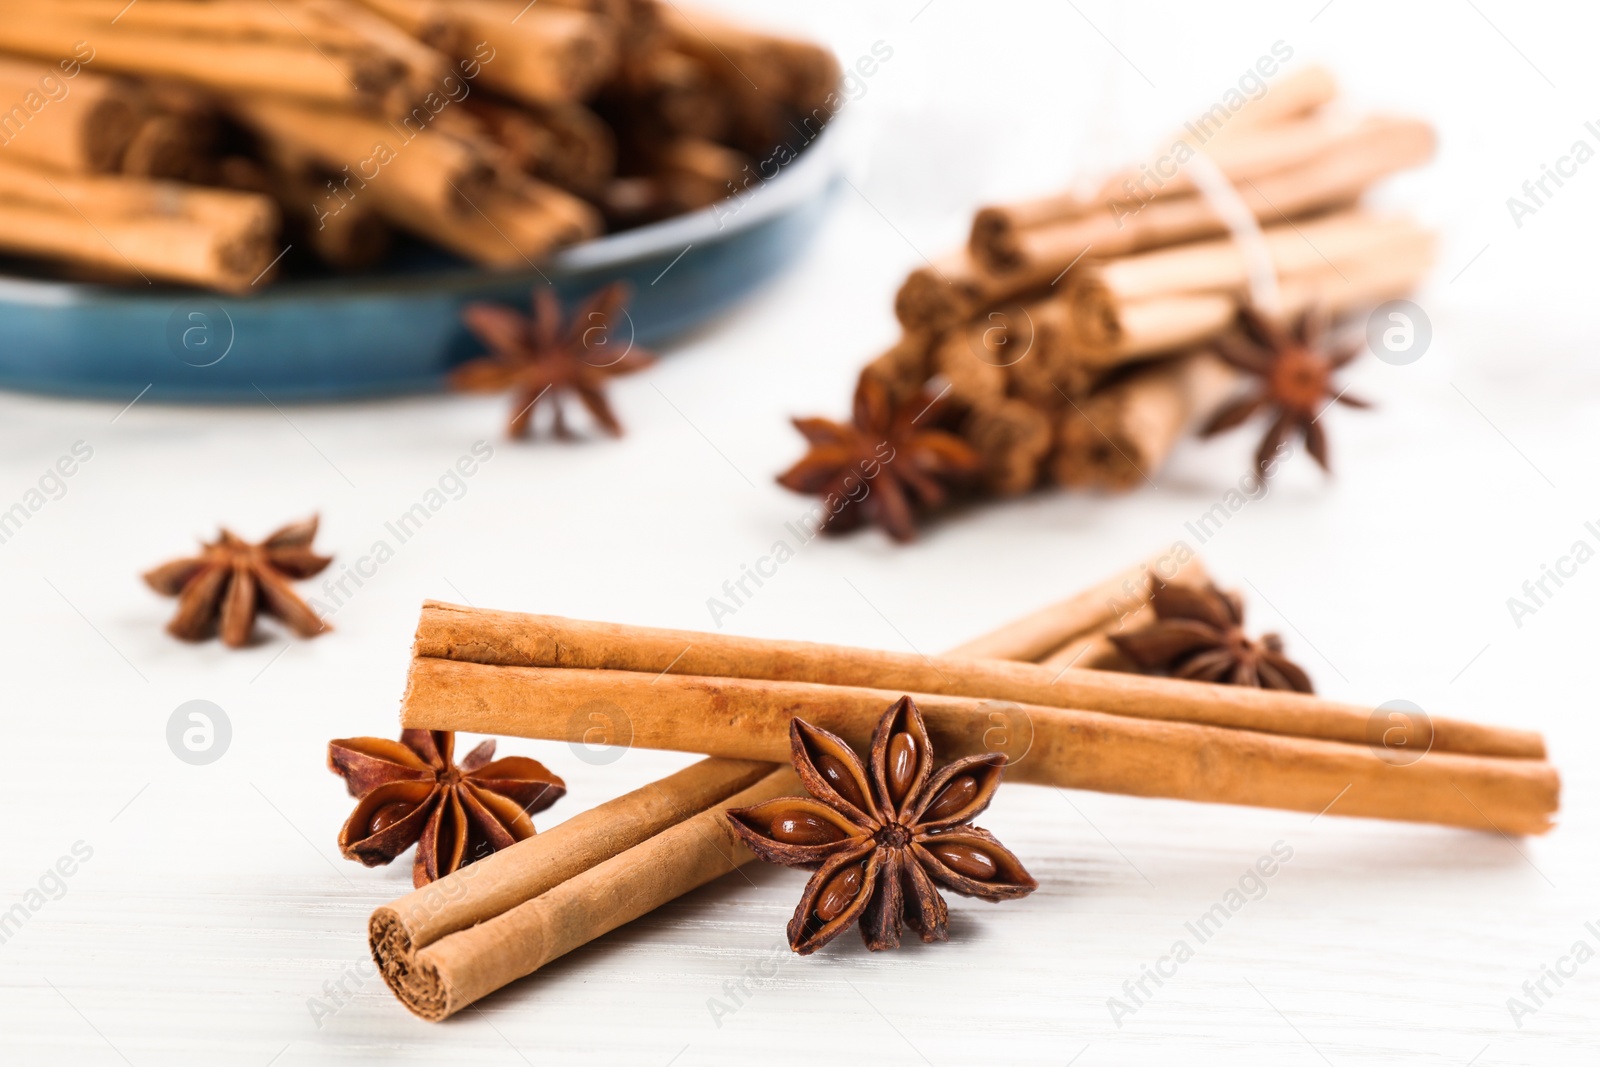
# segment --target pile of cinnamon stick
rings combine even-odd
[[[173,281],[242,292],[284,270],[363,269],[385,259],[400,232],[490,267],[524,266],[566,243],[710,205],[756,181],[754,166],[781,150],[791,157],[817,136],[837,107],[838,66],[829,52],[811,43],[756,32],[658,0],[162,0],[0,0],[0,251],[53,261],[79,277]]]
[[[1237,373],[1205,350],[1206,341],[1231,328],[1249,292],[1251,262],[1193,176],[1206,157],[1256,218],[1278,283],[1285,318],[1314,307],[1335,315],[1405,294],[1419,282],[1432,262],[1433,235],[1409,218],[1377,213],[1358,204],[1366,190],[1386,176],[1428,161],[1435,145],[1432,129],[1417,119],[1342,114],[1329,72],[1312,66],[1283,76],[1235,113],[1188,122],[1151,160],[1110,177],[1038,199],[984,208],[976,214],[967,246],[910,274],[894,301],[903,337],[864,370],[904,399],[933,381],[960,405],[960,433],[984,460],[984,490],[998,496],[1021,494],[1042,484],[1109,490],[1132,489],[1158,470],[1182,435],[1205,421],[1236,390]]]
[[[1545,832],[1559,803],[1559,780],[1538,734],[1435,717],[1426,731],[1422,758],[1390,759],[1393,721],[1368,709],[1304,695],[1039,664],[1149,622],[1151,580],[1203,582],[1203,570],[1163,555],[935,658],[842,647],[661,630],[425,603],[400,719],[406,727],[516,735],[578,744],[607,743],[705,753],[708,759],[503,850],[375,911],[368,928],[373,955],[388,985],[409,1010],[435,1021],[754,858],[729,829],[722,812],[801,791],[789,760],[789,721],[797,714],[863,750],[879,715],[902,694],[913,694],[942,758],[999,750],[1008,756],[1007,780],[1139,795],[1283,808],[1319,814],[1413,820],[1513,834]]]

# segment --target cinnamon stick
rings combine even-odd
[[[990,270],[962,248],[913,271],[899,289],[895,299],[895,314],[906,331],[941,333],[973,319],[985,308],[1004,302],[1035,295],[1049,288],[1063,271],[1047,263],[1004,273]]]
[[[1338,89],[1330,72],[1319,66],[1309,66],[1285,75],[1260,98],[1247,103],[1209,138],[1185,129],[1163,143],[1163,149],[1181,141],[1194,151],[1205,150],[1226,176],[1236,182],[1256,178],[1340,147],[1334,131],[1323,120],[1309,120],[1323,135],[1314,138],[1291,121],[1332,100]],[[975,257],[997,271],[1015,269],[1027,258],[1020,242],[1024,231],[1081,218],[1108,201],[1130,195],[1124,183],[1135,184],[1145,175],[1136,167],[1109,178],[1099,190],[1081,188],[1013,203],[982,208],[975,214],[969,244]],[[1138,187],[1144,197],[1194,191],[1194,185],[1183,170],[1152,188],[1148,180]]]
[[[1058,428],[1059,448],[1053,462],[1052,476],[1060,485],[1118,491],[1133,489],[1156,474],[1182,435],[1217,410],[1229,397],[1239,382],[1239,373],[1210,352],[1200,352],[1137,370],[1125,379],[1106,388],[1064,416]]]
[[[459,60],[476,62],[482,84],[501,93],[534,104],[577,102],[589,96],[614,70],[619,56],[616,29],[609,22],[586,11],[549,4],[528,5],[507,0],[364,0],[369,5],[422,41]]]
[[[648,913],[754,858],[728,827],[723,811],[730,807],[744,807],[800,791],[795,773],[785,766],[772,771],[751,786],[555,884],[503,912],[411,951],[398,912],[382,908],[373,915],[368,931],[373,953],[387,984],[406,1007],[425,1020],[440,1021],[469,1004],[602,935]],[[478,864],[449,876],[459,884]],[[532,846],[548,835],[542,834],[519,844]]]
[[[467,216],[474,212],[473,204],[493,187],[495,179],[492,163],[465,141],[422,124],[397,126],[355,111],[313,107],[296,101],[260,96],[232,99],[230,106],[239,119],[270,141],[317,160],[339,175],[338,189],[328,195],[325,210],[335,209],[346,199],[370,198],[398,215],[419,212],[448,216]]]
[[[263,278],[279,251],[274,241],[278,226],[277,210],[268,198],[252,194],[116,176],[47,175],[0,160],[0,247],[147,282],[160,279],[242,292]]]
[[[413,651],[413,680],[447,660],[480,665],[492,675],[495,668],[545,667],[644,673],[647,681],[669,670],[675,674],[848,686],[1085,709],[1122,716],[1170,720],[1366,744],[1371,709],[1307,695],[1140,676],[1076,672],[1060,677],[1038,665],[915,655],[804,642],[768,640],[477,609],[430,601],[424,603]],[[1544,758],[1543,742],[1537,733],[1443,718],[1434,719],[1434,751],[1536,759]],[[420,691],[413,685],[404,702],[403,715],[422,710]]]
[[[938,751],[953,758],[999,750],[1008,755],[1008,779],[1067,788],[1320,812],[1441,824],[1512,833],[1543,833],[1558,805],[1559,777],[1543,759],[1459,754],[1438,748],[1442,732],[1460,741],[1463,727],[1490,747],[1535,748],[1536,736],[1459,723],[1435,724],[1433,751],[1404,766],[1387,763],[1366,741],[1370,713],[1321,709],[1308,715],[1261,689],[1276,710],[1257,716],[1218,693],[1213,718],[1233,720],[1228,726],[1205,723],[1192,715],[1156,717],[1177,709],[1144,704],[1151,717],[1011,702],[995,694],[971,697],[833,683],[564,667],[522,667],[415,658],[401,715],[403,726],[578,741],[585,725],[572,710],[599,701],[631,724],[631,745],[777,762],[787,754],[789,722],[796,715],[863,748],[883,710],[906,691],[915,696]],[[1168,680],[1093,671],[1066,671],[1062,688],[1078,691],[1132,689]],[[981,670],[1045,673],[1041,666],[944,660],[929,667],[957,677]],[[1313,731],[1354,734],[1350,741],[1306,736]],[[859,660],[854,650],[827,649],[830,656]],[[698,658],[728,661],[720,648]]]
[[[1118,201],[1108,210],[1098,210],[1076,218],[1023,231],[1019,236],[1016,263],[984,261],[986,268],[998,272],[1021,267],[1036,272],[1063,271],[1088,253],[1100,259],[1224,233],[1226,228],[1202,197],[1177,196],[1163,199]],[[1434,150],[1434,133],[1427,124],[1412,120],[1395,120],[1377,125],[1337,151],[1239,187],[1239,195],[1259,220],[1276,220],[1353,202],[1367,187],[1383,177],[1427,161]]]
[[[141,108],[138,90],[131,82],[87,72],[70,59],[64,67],[0,56],[0,99],[11,106],[0,114],[0,149],[6,158],[79,174],[116,172],[136,129]],[[76,71],[69,78],[64,69]]]
[[[409,954],[447,936],[497,916],[617,854],[751,786],[774,770],[772,763],[710,758],[579,814],[513,847],[502,850],[376,910],[373,917],[375,945],[382,941],[393,954]]]
[[[1108,367],[1199,344],[1228,328],[1236,317],[1239,298],[1221,293],[1183,293],[1124,302],[1113,309],[1103,304],[1100,311],[1071,316],[1072,341],[1077,359],[1088,367]],[[1314,306],[1335,314],[1412,292],[1434,264],[1436,237],[1418,230],[1385,246],[1380,255],[1331,264],[1280,279],[1280,314],[1290,318]]]
[[[1109,628],[1149,603],[1153,580],[1198,584],[1206,580],[1203,565],[1184,545],[1150,557],[1073,596],[1047,606],[948,651],[950,657],[1038,662],[1073,639]]]
[[[231,36],[180,33],[162,29],[132,29],[77,15],[60,6],[21,5],[17,0],[0,0],[0,15],[7,17],[3,49],[50,62],[73,56],[93,62],[97,71],[181,78],[210,88],[247,94],[290,95],[317,102],[376,107],[406,76],[405,64],[380,50],[366,46],[347,49],[317,46],[304,38]],[[204,8],[210,5],[185,4],[182,8]]]

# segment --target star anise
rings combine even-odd
[[[454,733],[406,729],[398,741],[371,737],[334,740],[328,744],[329,769],[342,776],[358,804],[339,832],[340,853],[369,867],[388,864],[414,843],[418,844],[413,870],[413,886],[419,887],[536,833],[530,814],[546,809],[566,793],[564,782],[538,761],[523,756],[494,759],[495,741],[486,739],[456,765],[453,761]]]
[[[967,757],[938,770],[923,719],[910,697],[901,697],[882,717],[873,735],[869,772],[842,739],[796,718],[791,721],[791,752],[795,768],[811,797],[786,797],[726,813],[736,834],[763,860],[814,871],[787,929],[791,949],[803,955],[817,951],[857,921],[868,949],[898,948],[903,923],[909,923],[925,942],[947,941],[947,907],[934,883],[962,895],[995,901],[1024,897],[1038,886],[1017,858],[985,830],[965,825],[987,808],[1001,780],[1006,759],[1001,753]]]
[[[331,628],[292,590],[289,581],[310,578],[323,570],[332,560],[314,553],[310,548],[319,524],[316,516],[278,529],[259,544],[251,544],[224,528],[215,542],[202,542],[202,554],[166,563],[143,574],[144,581],[159,594],[179,597],[178,611],[166,628],[170,634],[185,640],[198,641],[218,632],[226,645],[237,648],[248,644],[260,610],[278,618],[300,635],[308,638]]]
[[[514,404],[506,433],[514,439],[530,435],[534,409],[544,402],[553,410],[552,429],[556,438],[571,439],[564,412],[564,394],[575,396],[602,429],[617,437],[623,432],[605,397],[604,388],[610,378],[642,369],[654,363],[654,356],[617,336],[617,326],[630,293],[627,284],[617,281],[589,297],[569,320],[563,321],[561,305],[549,286],[535,288],[532,299],[533,314],[531,319],[498,304],[470,303],[461,314],[466,325],[490,350],[489,354],[460,365],[450,376],[450,384],[458,390],[482,393],[512,391]]]
[[[1114,646],[1141,669],[1186,679],[1312,693],[1314,688],[1307,674],[1283,654],[1283,644],[1278,634],[1270,633],[1255,641],[1243,631],[1243,603],[1237,592],[1226,592],[1209,583],[1203,587],[1174,583],[1157,584],[1151,599],[1158,621],[1130,633],[1109,635]]]
[[[1256,468],[1265,478],[1275,469],[1279,448],[1297,432],[1304,437],[1306,449],[1324,470],[1329,470],[1326,437],[1318,417],[1334,402],[1362,409],[1371,405],[1335,387],[1331,376],[1354,359],[1360,350],[1360,340],[1331,348],[1326,345],[1327,317],[1314,309],[1303,314],[1289,331],[1248,306],[1240,309],[1238,330],[1221,336],[1215,342],[1218,354],[1230,364],[1261,379],[1257,390],[1223,407],[1199,432],[1205,438],[1236,427],[1264,408],[1273,418],[1255,456]]]
[[[945,504],[950,488],[979,471],[979,456],[962,438],[938,428],[944,411],[944,400],[920,392],[901,405],[893,404],[883,384],[863,374],[856,388],[852,423],[844,424],[820,418],[794,418],[793,423],[810,444],[809,452],[776,480],[794,492],[823,496],[825,512],[818,528],[836,534],[857,528],[864,519],[877,524],[899,543],[914,540],[916,514]]]

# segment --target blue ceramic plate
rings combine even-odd
[[[423,266],[358,277],[283,282],[244,299],[181,288],[147,288],[0,276],[0,388],[60,394],[130,399],[148,388],[147,400],[273,402],[340,399],[436,389],[447,368],[483,350],[460,324],[459,311],[468,302],[489,300],[527,308],[532,287],[548,278],[566,302],[621,278],[634,286],[628,315],[638,344],[656,346],[732,305],[783,267],[817,228],[838,171],[840,130],[831,127],[773,179],[710,208],[573,246],[537,269],[501,274],[467,266]]]

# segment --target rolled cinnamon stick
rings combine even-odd
[[[1199,344],[1230,327],[1236,315],[1240,297],[1220,292],[1182,293],[1121,301],[1110,300],[1091,281],[1073,302],[1069,325],[1074,353],[1083,366],[1104,368]],[[1280,313],[1294,316],[1315,305],[1330,313],[1343,312],[1413,291],[1434,263],[1436,236],[1418,229],[1399,234],[1366,256],[1329,263],[1320,261],[1311,269],[1280,278]]]
[[[990,659],[1038,662],[1072,640],[1110,628],[1127,616],[1137,613],[1149,602],[1153,580],[1198,584],[1205,581],[1204,565],[1186,546],[1176,545],[1069,597],[947,651],[946,656],[975,659]]]
[[[774,770],[772,763],[710,758],[572,817],[516,846],[504,849],[402,897],[374,913],[374,945],[384,942],[387,952],[409,954],[447,936],[497,916],[609,858],[751,786]],[[380,924],[385,932],[380,940],[376,931]]]
[[[1193,195],[1148,200],[1126,199],[1078,218],[1021,231],[1015,263],[983,262],[988,269],[999,272],[1024,265],[1033,272],[1062,271],[1087,254],[1105,258],[1225,233],[1225,227],[1204,199]],[[1380,124],[1345,146],[1298,166],[1239,186],[1239,195],[1259,220],[1276,220],[1353,202],[1367,187],[1383,177],[1427,161],[1434,151],[1434,133],[1426,123],[1410,120],[1396,120]]]
[[[728,807],[744,807],[801,791],[795,773],[786,766],[772,771],[751,786],[542,891],[503,912],[409,952],[399,914],[382,908],[373,916],[368,930],[374,957],[390,988],[407,1008],[424,1019],[437,1021],[582,945],[734,869],[754,857],[729,829],[722,812]],[[537,843],[545,834],[523,843]]]
[[[491,162],[465,140],[431,129],[431,115],[394,124],[354,111],[315,107],[283,98],[233,98],[229,105],[236,115],[263,137],[317,160],[339,176],[340,193],[330,196],[330,209],[343,197],[356,199],[368,197],[398,214],[422,211],[448,216],[467,216],[474,211],[472,204],[493,188],[495,177]]]
[[[445,660],[496,667],[547,667],[640,672],[651,678],[663,673],[850,686],[1084,709],[1124,716],[1180,721],[1366,745],[1372,709],[1300,694],[1132,675],[1073,672],[1063,676],[1036,665],[898,653],[803,642],[767,640],[691,631],[680,631],[470,608],[430,600],[424,603],[413,650],[413,681]],[[1538,759],[1544,756],[1543,740],[1537,733],[1443,718],[1433,719],[1434,751]],[[422,706],[415,685],[403,703],[403,714]]]
[[[1162,144],[1164,150],[1181,141],[1193,151],[1206,151],[1225,175],[1236,182],[1257,178],[1339,147],[1338,134],[1344,126],[1302,117],[1333,99],[1338,89],[1329,70],[1311,65],[1284,76],[1261,97],[1248,102],[1214,130],[1186,127]],[[1020,241],[1024,231],[1081,218],[1110,200],[1131,195],[1126,185],[1136,185],[1142,199],[1195,191],[1192,181],[1183,170],[1153,186],[1139,168],[1131,168],[1107,180],[1097,193],[1091,186],[1013,203],[982,208],[975,214],[969,244],[974,256],[994,270],[1010,270],[1022,265],[1026,257]],[[1315,126],[1319,137],[1294,122],[1296,118]]]
[[[0,247],[145,281],[157,279],[243,292],[265,276],[279,250],[275,244],[279,215],[270,199],[253,194],[115,176],[47,175],[0,160]]]
[[[1439,724],[1435,722],[1434,749],[1414,762],[1396,766],[1365,742],[1370,716],[1363,713],[1356,743],[1290,734],[1296,715],[1253,717],[1276,731],[1019,703],[996,699],[913,692],[939,753],[952,758],[999,750],[1008,756],[1008,779],[1068,788],[1317,812],[1434,823],[1510,833],[1543,833],[1558,805],[1559,779],[1553,767],[1539,759],[1464,755],[1438,749]],[[869,742],[875,723],[903,690],[835,684],[560,667],[514,667],[420,657],[413,664],[401,715],[405,727],[458,730],[576,742],[587,724],[574,710],[598,703],[631,725],[631,745],[750,759],[781,760],[789,749],[789,722],[796,714],[862,748]],[[1068,688],[1088,689],[1087,680],[1113,683],[1166,681],[1097,671],[1065,671]],[[973,661],[932,661],[945,673],[966,673]],[[1046,671],[1033,665],[982,664],[1020,673]],[[1322,723],[1337,728],[1342,714],[1320,715]],[[1530,742],[1529,736],[1506,731],[1503,740]]]
[[[1111,302],[1190,292],[1245,292],[1249,283],[1249,265],[1237,242],[1230,238],[1186,244],[1096,263],[1072,272],[1067,288],[1070,303],[1091,292],[1100,301]],[[1262,229],[1262,240],[1277,275],[1305,274],[1351,261],[1380,258],[1389,246],[1427,238],[1427,231],[1415,220],[1399,216],[1383,216],[1356,208],[1292,224],[1270,225]]]
[[[613,133],[597,115],[579,104],[542,107],[518,107],[476,93],[463,102],[463,109],[482,124],[487,136],[507,152],[513,162],[528,175],[585,196],[596,197],[616,170],[616,147]]]
[[[227,37],[149,29],[130,29],[74,14],[58,6],[23,5],[16,0],[0,0],[0,12],[6,19],[3,49],[51,62],[74,56],[101,71],[180,78],[216,89],[249,94],[290,95],[317,102],[374,107],[407,76],[404,63],[374,48],[362,47],[349,50],[316,46],[303,38]],[[183,8],[202,8],[210,5],[182,4]]]
[[[1198,147],[1233,184],[1242,184],[1306,164],[1314,160],[1353,148],[1359,150],[1363,140],[1377,131],[1400,120],[1389,116],[1369,116],[1361,117],[1309,115],[1281,123],[1224,128],[1220,135]],[[1133,196],[1143,199],[1193,194],[1196,190],[1191,170],[1180,165],[1173,176],[1153,180],[1131,170],[1108,179],[1092,197],[1086,198],[1092,206]]]
[[[474,62],[482,83],[500,93],[535,104],[576,102],[587,97],[614,71],[619,53],[615,26],[586,11],[549,4],[531,5],[505,0],[364,0],[367,4],[431,46],[459,60]]]
[[[1142,628],[1155,618],[1153,609],[1144,606],[1126,616],[1121,627],[1109,627],[1088,633],[1069,641],[1037,662],[1044,667],[1063,670],[1069,669],[1133,671],[1138,667],[1123,655],[1109,639],[1111,632],[1125,632]]]
[[[1063,271],[1048,264],[1003,273],[990,270],[965,249],[960,249],[912,272],[898,290],[895,300],[895,315],[906,330],[915,332],[941,333],[973,319],[985,308],[999,303],[1040,295]]]
[[[138,125],[141,105],[139,89],[130,81],[90,73],[69,62],[76,73],[69,78],[59,66],[0,56],[0,97],[10,108],[0,113],[0,150],[6,158],[79,174],[116,172]]]
[[[1064,416],[1058,428],[1059,445],[1051,471],[1056,482],[1065,486],[1120,491],[1134,489],[1158,472],[1182,435],[1216,411],[1233,393],[1241,375],[1210,352],[1199,352],[1143,368],[1101,391]]]

